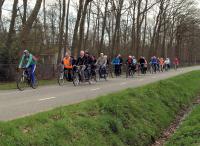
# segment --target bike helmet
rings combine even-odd
[[[22,52],[28,54],[30,52],[28,50],[24,50],[24,52]]]

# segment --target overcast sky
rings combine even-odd
[[[2,14],[5,18],[6,15],[9,19],[11,12],[12,8],[13,0],[6,0],[3,6]],[[28,0],[29,4],[28,2],[29,7],[32,7],[33,8],[35,4],[36,0]],[[48,5],[56,1],[57,0],[46,0],[46,5]],[[19,6],[22,6],[23,4],[23,0],[19,0]],[[195,0],[198,2],[198,6],[200,9],[200,0]],[[72,0],[74,2],[79,0]]]

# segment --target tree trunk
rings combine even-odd
[[[5,1],[6,0],[0,0],[0,31],[4,30],[3,29],[2,15],[2,7]]]
[[[57,64],[59,64],[61,62],[62,56],[64,49],[62,52],[63,46],[64,29],[65,17],[66,11],[66,2],[67,1],[63,0],[63,8],[61,20],[60,24],[59,37],[59,48],[58,57]]]
[[[72,47],[71,49],[72,53],[73,56],[77,56],[78,54],[78,49],[77,51],[78,47],[77,49],[78,37],[78,31],[81,18],[83,6],[84,1],[83,0],[79,0],[79,7],[77,15],[77,18],[74,30],[73,38]]]
[[[103,20],[102,25],[102,31],[100,43],[100,52],[102,52],[102,51],[104,40],[105,31],[107,18],[108,4],[108,0],[105,0],[105,7]]]
[[[120,0],[118,4],[118,7],[116,11],[117,11],[116,18],[116,22],[115,26],[114,33],[112,41],[112,46],[113,52],[115,49],[116,53],[118,53],[117,50],[119,49],[120,45],[119,36],[120,38],[120,32],[119,34],[120,30],[121,18],[122,14],[120,13],[122,13],[122,9],[124,1],[125,0]],[[112,54],[113,57],[114,53],[113,55],[114,51]],[[115,7],[115,6],[116,5],[112,6]]]
[[[66,30],[65,36],[65,40],[64,45],[65,43],[64,47],[65,49],[64,53],[67,53],[65,52],[70,51],[69,42],[68,38],[69,24],[69,16],[70,4],[70,0],[68,0],[67,8],[66,19],[66,25],[65,30],[66,28],[65,32]]]
[[[37,0],[33,10],[31,13],[31,14],[27,20],[25,25],[22,30],[20,34],[20,39],[21,47],[22,49],[26,49],[28,44],[27,43],[29,34],[30,34],[31,29],[34,22],[37,18],[37,16],[41,7],[42,0]]]
[[[85,20],[87,12],[87,10],[88,4],[93,0],[86,0],[84,6],[81,19],[80,23],[79,32],[79,41],[78,48],[78,52],[83,49],[84,36],[84,32],[85,28],[84,30],[85,24]]]
[[[15,32],[15,23],[17,15],[17,10],[18,0],[14,0],[12,12],[12,15],[10,25],[7,39],[6,44],[6,46],[8,50],[8,63],[10,64],[12,62],[11,55],[12,52],[11,48],[12,50],[11,46],[13,41],[13,36]]]
[[[84,42],[84,47],[83,45],[84,48],[88,47],[87,43],[88,41],[90,29],[90,23],[91,9],[92,5],[90,2],[89,12],[88,10],[87,17],[87,31],[86,36]]]
[[[23,8],[24,8],[22,20],[22,25],[24,26],[26,22],[27,16],[27,0],[23,0]]]

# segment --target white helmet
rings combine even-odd
[[[24,53],[28,54],[30,52],[28,50],[24,50]]]

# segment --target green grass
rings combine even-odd
[[[183,122],[180,127],[176,132],[166,144],[166,146],[196,146],[200,146],[200,105],[198,106],[196,106],[193,111]]]
[[[8,90],[17,89],[17,87],[16,82],[12,82],[10,83],[0,83],[0,90]],[[52,85],[57,83],[57,80],[40,80],[39,82],[39,86]]]
[[[196,71],[190,73],[152,84],[147,85],[136,89],[129,89],[105,96],[92,100],[69,106],[57,108],[48,112],[41,113],[28,117],[12,121],[0,123],[0,146],[124,146],[128,145],[135,146],[146,146],[152,143],[173,120],[178,112],[184,105],[188,105],[199,93],[200,89],[200,71]]]

